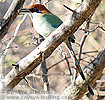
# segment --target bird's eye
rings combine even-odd
[[[35,7],[32,9],[36,12],[38,10],[37,7]]]
[[[29,10],[33,13],[35,12],[40,13],[42,12],[36,7],[33,8]]]

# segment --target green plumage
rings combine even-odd
[[[63,23],[61,19],[55,15],[50,13],[51,14],[47,13],[49,14],[45,14],[41,17],[45,18],[43,19],[47,21],[45,22],[48,22],[53,28],[57,28]]]
[[[44,35],[46,38],[49,34],[50,33],[52,32],[57,28],[63,23],[61,19],[55,15],[51,13],[47,13],[49,14],[43,14],[41,20],[42,18],[42,23],[40,23],[40,25],[45,24],[47,28],[51,29],[49,31],[49,33],[45,33]],[[75,37],[76,36],[72,35],[69,37],[69,41],[74,43],[75,41]],[[52,28],[50,28],[51,25]]]

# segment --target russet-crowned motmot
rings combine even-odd
[[[33,23],[34,28],[37,32],[38,33],[45,38],[57,28],[63,23],[61,19],[55,15],[50,12],[44,5],[40,4],[35,4],[30,6],[29,5],[28,9],[20,9],[20,12],[29,12],[30,15]],[[69,42],[75,42],[74,38],[75,39],[74,35],[72,35],[66,40],[65,41],[65,42],[70,50],[72,50],[73,52],[77,67],[78,70],[80,74],[83,79],[84,81],[85,79],[85,77],[81,68],[76,57],[76,56],[71,46],[71,43]],[[89,92],[93,95],[94,94],[90,86],[88,84],[88,88]]]

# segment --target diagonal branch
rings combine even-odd
[[[102,72],[105,67],[105,48],[98,54],[97,58],[96,58],[90,63],[88,65],[84,70],[83,72],[84,72],[86,79],[86,80],[87,82],[86,82],[82,80],[81,76],[79,75],[76,80],[75,83],[76,84],[72,84],[66,88],[64,92],[62,93],[61,97],[68,97],[62,100],[78,100],[79,99],[84,95],[88,88],[87,85],[87,83],[88,82],[91,87],[100,76]],[[61,100],[63,99],[59,99]]]
[[[45,59],[49,57],[58,46],[64,41],[80,27],[83,23],[93,12],[97,7],[101,1],[102,0],[93,0],[95,1],[91,0],[84,0],[84,1],[76,10],[77,13],[73,13],[64,23],[48,36],[42,43],[29,54],[24,58],[17,63],[17,65],[19,66],[19,70],[18,74],[15,68],[15,67],[6,75],[4,80],[3,80],[0,82],[5,81],[6,87],[7,90],[11,90],[23,79],[24,79],[25,76],[29,74],[42,62],[42,58],[40,54],[42,52],[44,53],[44,57]]]
[[[18,14],[18,10],[21,8],[24,3],[25,0],[13,0],[12,4],[11,5],[6,13],[3,18],[1,22],[0,23],[0,39],[2,39],[7,33],[9,28],[14,20]]]

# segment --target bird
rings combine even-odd
[[[51,12],[42,4],[35,4],[33,5],[32,5],[27,8],[20,9],[19,12],[28,12],[30,16],[33,23],[33,26],[37,33],[41,35],[44,39],[48,37],[52,32],[60,26],[63,22],[60,18]],[[71,51],[73,52],[73,56],[76,63],[76,65],[77,69],[81,76],[83,80],[87,80],[86,79],[79,63],[77,58],[76,57],[76,56],[71,45],[71,41],[72,42],[74,43],[75,41],[75,37],[74,35],[70,35],[65,42],[67,46],[70,50]],[[88,83],[88,89],[91,94],[94,95],[94,93],[92,89],[89,85]]]

